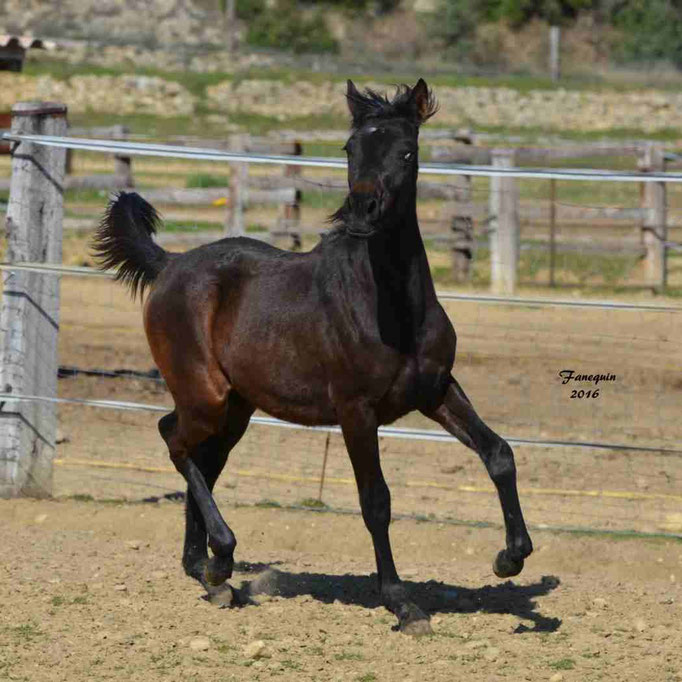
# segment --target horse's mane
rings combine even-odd
[[[418,113],[412,94],[413,88],[405,84],[396,85],[396,91],[392,99],[369,88],[365,89],[364,94],[357,91],[346,93],[353,116],[352,127],[357,128],[364,124],[368,119],[387,118],[404,118],[413,121],[418,125],[424,122],[434,115],[438,109],[437,101],[431,90],[428,91],[426,105],[422,111]]]

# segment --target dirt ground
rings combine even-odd
[[[416,639],[390,630],[396,619],[379,605],[370,573],[375,569],[370,541],[359,516],[256,508],[224,508],[238,538],[238,569],[231,584],[253,592],[252,604],[237,610],[220,609],[202,599],[202,589],[183,574],[180,565],[183,508],[181,504],[107,504],[94,501],[0,501],[0,545],[3,549],[0,586],[0,679],[52,682],[98,680],[350,680],[364,682],[439,680],[616,680],[669,681],[682,679],[680,615],[682,564],[682,544],[672,540],[620,539],[534,532],[536,550],[522,574],[512,582],[498,581],[489,566],[502,541],[502,531],[404,520],[393,523],[392,536],[397,561],[414,599],[430,613],[434,635]],[[254,659],[248,646],[260,640],[265,646]]]

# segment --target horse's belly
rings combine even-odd
[[[287,363],[274,360],[262,364],[255,359],[247,366],[233,366],[228,369],[229,381],[233,388],[257,408],[277,418],[287,421],[308,425],[336,424],[336,412],[331,402],[327,383],[321,374],[309,368],[297,367]]]

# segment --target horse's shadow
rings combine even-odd
[[[510,581],[495,585],[487,585],[474,589],[451,585],[434,581],[423,582],[403,581],[413,600],[430,615],[441,613],[489,613],[510,614],[531,622],[532,626],[521,624],[513,631],[518,634],[526,632],[555,632],[561,626],[562,620],[537,613],[534,599],[548,594],[560,584],[560,580],[553,576],[544,576],[540,581],[529,585],[517,585]],[[382,606],[377,589],[376,575],[342,575],[302,572],[293,573],[275,568],[280,562],[269,564],[258,564],[236,562],[235,572],[250,574],[255,577],[243,579],[239,589],[240,596],[247,601],[260,594],[290,598],[307,595],[324,603],[340,602],[345,604],[374,608]]]

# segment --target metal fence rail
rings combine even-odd
[[[437,296],[440,301],[456,300],[509,305],[538,306],[603,309],[608,310],[627,310],[649,312],[682,312],[682,306],[666,306],[647,304],[624,303],[616,301],[600,301],[539,298],[508,296],[497,296],[474,294],[461,294],[452,292],[436,291]],[[114,278],[117,273],[112,270],[103,271],[92,267],[56,265],[57,264],[22,262],[18,263],[0,262],[0,270],[15,271],[25,271],[46,274],[104,278]]]
[[[4,132],[2,139],[17,142],[23,141],[53,147],[130,156],[134,155],[238,163],[255,163],[341,169],[347,168],[346,159],[334,158],[255,154],[147,143],[126,142],[41,135],[18,135]],[[420,164],[419,170],[421,174],[475,176],[590,181],[659,182],[682,183],[682,173],[658,172],[645,173],[591,169],[561,169],[541,168],[529,169],[437,163]]]
[[[130,411],[142,411],[160,413],[169,413],[173,407],[125,401],[58,398],[24,395],[12,393],[0,393],[0,405],[13,402],[30,402],[79,405],[107,409]],[[650,453],[657,453],[682,456],[682,450],[612,443],[579,441],[531,439],[511,436],[503,436],[510,444],[546,447],[569,447]],[[378,436],[410,440],[457,443],[462,441],[446,432],[428,429],[407,428],[384,426],[378,428]],[[340,426],[306,426],[269,417],[253,416],[250,421],[255,424],[284,428],[314,431],[324,433],[342,434]]]

